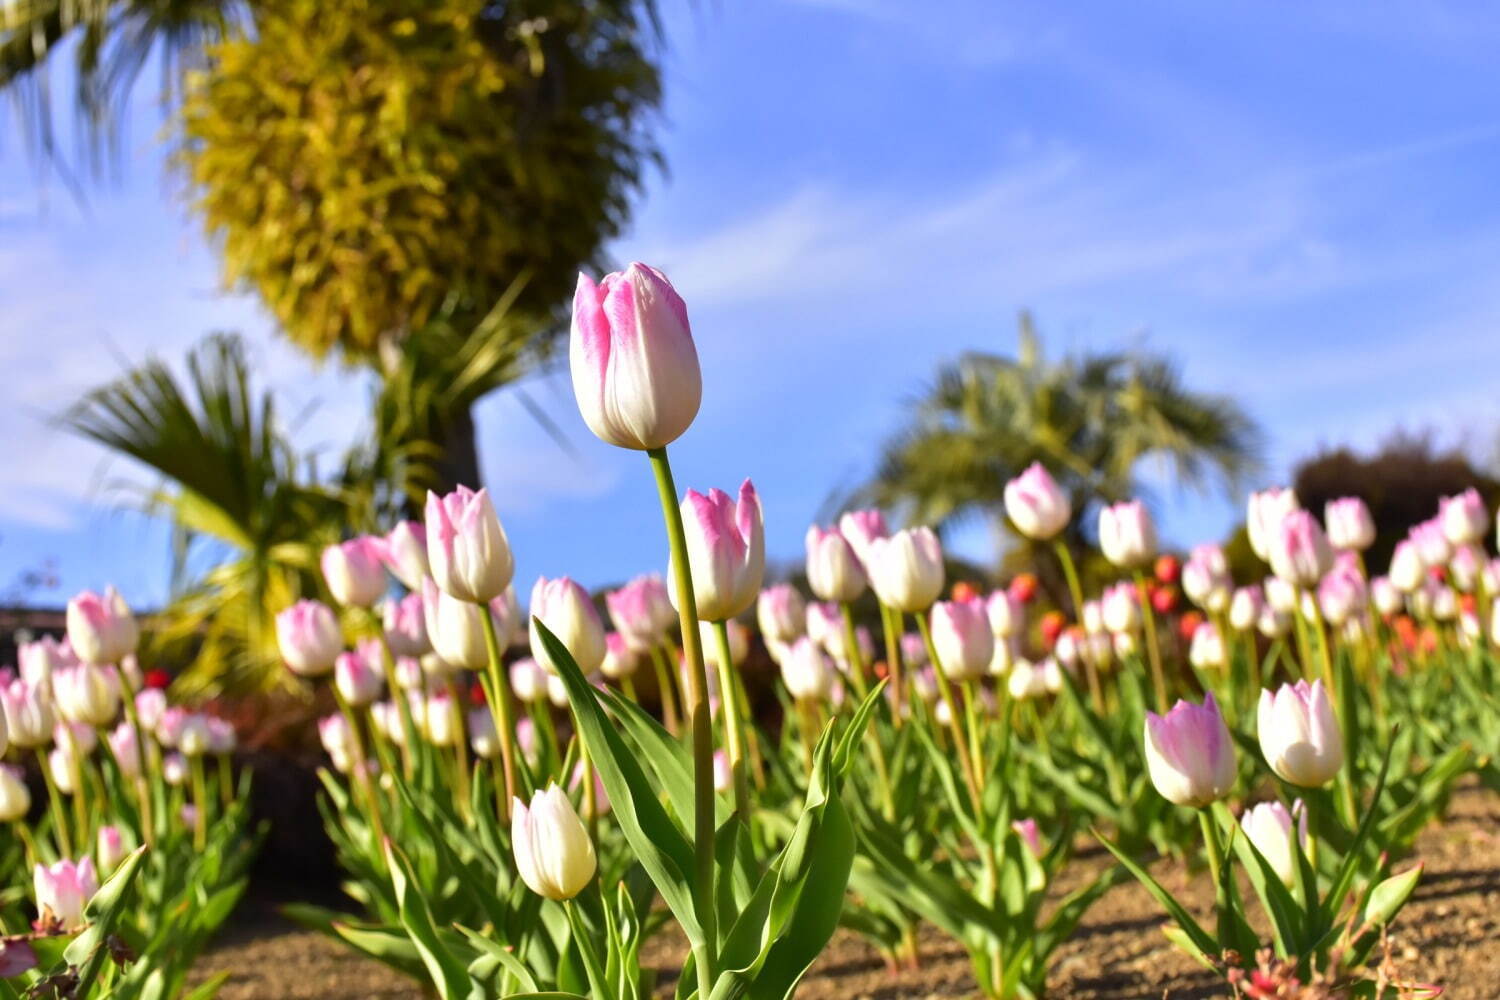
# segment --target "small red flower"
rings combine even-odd
[[[470,685],[468,693],[470,704],[476,707],[482,706],[486,704],[486,697],[482,685],[476,682]]]
[[[1178,592],[1175,587],[1163,585],[1152,589],[1150,596],[1152,606],[1158,614],[1169,614],[1177,607],[1178,599]]]
[[[171,680],[171,676],[167,671],[158,668],[147,671],[144,676],[144,683],[146,688],[159,690],[167,688],[170,684]]]
[[[972,599],[978,595],[978,590],[973,584],[967,581],[959,581],[953,584],[951,591],[951,599],[955,601],[967,601]]]
[[[1162,554],[1156,560],[1154,566],[1154,575],[1157,581],[1164,584],[1175,584],[1178,580],[1181,568],[1180,560],[1176,556],[1169,554]]]
[[[1190,642],[1195,631],[1205,620],[1203,615],[1194,609],[1184,614],[1178,621],[1178,632],[1183,641]]]
[[[1062,612],[1054,610],[1043,615],[1040,622],[1040,630],[1044,646],[1049,650],[1053,647],[1066,625],[1066,619]]]
[[[1008,588],[1010,595],[1018,602],[1024,604],[1030,602],[1035,596],[1038,586],[1037,578],[1032,573],[1022,573],[1014,577]]]

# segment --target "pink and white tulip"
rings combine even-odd
[[[1248,501],[1246,527],[1251,548],[1262,561],[1269,563],[1271,547],[1284,517],[1293,511],[1301,509],[1295,494],[1290,488],[1273,488],[1251,494]]]
[[[1318,787],[1332,780],[1343,765],[1344,755],[1342,738],[1332,704],[1320,680],[1309,683],[1305,681],[1284,685],[1276,691],[1262,690],[1257,713],[1258,736],[1262,752],[1273,771],[1288,783],[1302,787]]]
[[[747,479],[741,486],[737,501],[721,490],[713,489],[706,495],[689,489],[681,505],[697,613],[699,621],[720,621],[735,617],[754,603],[761,585],[765,563],[764,532],[761,504],[751,482]],[[669,590],[675,606],[681,597],[675,593],[675,570]]]
[[[1130,569],[1142,567],[1157,554],[1157,541],[1154,522],[1141,500],[1133,500],[1104,507],[1100,512],[1099,527],[1099,544],[1109,562],[1119,567]]]
[[[606,594],[606,604],[611,621],[615,628],[637,652],[645,653],[660,645],[671,627],[677,623],[677,616],[669,598],[667,586],[657,574],[638,576],[619,589]]]
[[[866,560],[866,567],[871,585],[882,604],[902,613],[918,613],[929,609],[942,591],[945,575],[942,547],[935,533],[925,525],[901,530],[888,537],[872,541]]]
[[[1490,523],[1489,513],[1477,490],[1472,487],[1457,495],[1444,498],[1440,501],[1438,518],[1444,535],[1452,545],[1457,546],[1480,543],[1484,538]]]
[[[475,491],[459,485],[455,490],[441,497],[430,491],[427,496],[425,515],[427,556],[433,580],[443,592],[458,599],[478,604],[487,603],[502,595],[514,576],[514,561],[508,539],[485,488]]]
[[[1067,496],[1048,472],[1040,463],[1034,462],[1020,475],[1007,483],[1003,492],[1004,505],[1011,522],[1022,535],[1038,541],[1051,540],[1061,532],[1071,518],[1071,505]]]
[[[982,677],[987,673],[994,655],[995,642],[984,601],[975,598],[934,603],[931,612],[932,640],[941,668],[947,676],[956,679],[970,679]]]
[[[1195,807],[1205,806],[1225,796],[1233,785],[1236,774],[1233,743],[1212,694],[1206,694],[1202,706],[1181,699],[1164,717],[1148,711],[1145,724],[1145,748],[1149,774],[1159,793],[1174,804]]]
[[[1357,497],[1347,497],[1330,501],[1325,506],[1325,525],[1330,544],[1337,550],[1354,552],[1367,550],[1373,543],[1376,535],[1375,527],[1370,510],[1364,501]]]
[[[380,551],[381,558],[389,572],[410,591],[415,592],[420,590],[422,580],[430,574],[427,552],[426,529],[420,521],[404,521],[397,524],[384,538],[384,543]]]
[[[101,596],[88,590],[80,593],[68,602],[66,616],[69,646],[80,661],[93,664],[116,664],[136,650],[139,637],[138,626],[129,608],[119,593],[110,585]]]
[[[1300,509],[1284,515],[1270,542],[1269,559],[1274,575],[1298,588],[1312,588],[1332,568],[1334,557],[1333,550],[1317,520],[1309,512]]]
[[[557,667],[544,646],[537,625],[538,620],[565,646],[584,675],[598,671],[605,657],[606,647],[604,628],[589,594],[578,584],[566,576],[555,579],[539,578],[533,588],[528,611],[530,618],[529,633],[532,656],[550,673],[557,674]]]
[[[801,594],[791,584],[777,584],[762,590],[757,601],[757,621],[761,632],[767,643],[789,643],[806,633],[806,603]]]
[[[98,881],[92,859],[85,857],[76,863],[66,858],[50,866],[36,865],[34,871],[34,884],[37,906],[44,923],[50,915],[65,929],[82,925],[85,906],[98,890]]]
[[[554,783],[534,795],[529,806],[518,798],[513,800],[511,837],[518,873],[532,891],[548,899],[559,901],[573,898],[593,879],[597,866],[594,847],[586,829],[563,790]]]
[[[372,536],[361,536],[328,546],[322,552],[320,564],[324,579],[336,602],[346,607],[372,607],[385,593],[387,586],[383,557],[385,545],[382,539]]]
[[[853,545],[838,528],[824,528],[812,524],[805,535],[806,573],[809,588],[819,600],[847,603],[856,600],[865,590],[867,583],[865,571]]]

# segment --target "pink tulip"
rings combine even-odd
[[[75,863],[68,859],[61,860],[49,867],[37,863],[34,870],[34,885],[38,909],[43,923],[48,922],[49,916],[66,929],[82,925],[85,906],[98,890],[98,882],[92,859],[86,857]]]
[[[633,675],[639,667],[639,655],[630,648],[624,637],[617,632],[610,632],[605,637],[606,651],[599,670],[606,678],[619,679]]]
[[[383,607],[383,619],[384,633],[393,655],[421,657],[433,650],[427,632],[422,594],[418,590],[399,599],[388,600]],[[418,580],[419,587],[423,580]]]
[[[1033,856],[1040,857],[1043,852],[1043,847],[1040,837],[1039,828],[1036,820],[1032,818],[1012,821],[1011,827]]]
[[[327,546],[322,552],[320,564],[325,581],[336,602],[347,607],[372,607],[386,591],[386,576],[383,561],[384,541],[374,536],[360,536],[344,542]]]
[[[44,746],[50,741],[54,722],[50,693],[44,685],[17,678],[0,689],[0,705],[3,705],[6,729],[11,743],[21,748],[34,748]]]
[[[47,682],[58,668],[75,665],[78,661],[67,641],[60,642],[50,636],[45,636],[40,639],[18,645],[17,654],[20,676],[33,683]]]
[[[800,593],[789,584],[779,584],[762,590],[757,602],[757,619],[762,634],[768,643],[788,643],[806,633],[806,603]]]
[[[1232,741],[1212,694],[1207,694],[1201,706],[1181,699],[1164,717],[1147,711],[1145,727],[1145,747],[1149,774],[1159,793],[1174,804],[1201,807],[1223,797],[1233,785],[1236,771]]]
[[[1455,546],[1478,543],[1483,540],[1489,526],[1489,514],[1484,502],[1476,490],[1471,487],[1460,494],[1442,499],[1439,508],[1439,517],[1444,535]]]
[[[1269,562],[1271,545],[1283,518],[1289,513],[1300,508],[1294,492],[1286,488],[1272,488],[1261,492],[1251,494],[1247,507],[1246,527],[1252,550],[1262,561]]]
[[[1257,584],[1235,590],[1229,606],[1229,619],[1232,627],[1242,632],[1255,627],[1265,602],[1261,587]]]
[[[128,852],[120,830],[117,826],[106,825],[99,827],[96,853],[98,860],[98,869],[106,874],[113,872]]]
[[[1157,539],[1154,524],[1148,511],[1139,499],[1103,507],[1100,512],[1099,527],[1099,543],[1107,559],[1117,566],[1124,568],[1137,568],[1149,562],[1156,555]]]
[[[741,486],[737,502],[721,490],[713,489],[706,495],[689,489],[681,505],[698,619],[702,621],[721,621],[734,617],[753,605],[760,588],[765,566],[764,532],[761,505],[752,483],[747,479]],[[668,590],[675,604],[680,597],[672,591],[676,583]]]
[[[608,274],[598,283],[580,273],[574,299],[570,349],[571,376],[580,412],[591,431],[603,441],[620,447],[641,450],[660,449],[680,437],[692,423],[700,406],[702,390],[701,373],[685,304],[662,272],[641,263],[632,263],[625,271]]]
[[[994,654],[994,637],[984,602],[977,597],[968,599],[934,603],[931,612],[931,632],[940,667],[947,676],[956,679],[969,679],[981,677],[987,672]]]
[[[80,661],[95,664],[115,664],[136,650],[139,634],[137,624],[124,600],[111,585],[102,596],[89,591],[82,592],[69,601],[66,614],[69,644]]]
[[[410,591],[418,591],[424,578],[429,575],[426,533],[425,527],[418,521],[404,521],[399,523],[385,536],[381,556],[388,570]]]
[[[811,525],[805,537],[807,585],[819,600],[848,603],[857,599],[866,587],[865,571],[853,545],[839,529]]]
[[[1043,541],[1056,537],[1067,524],[1071,516],[1071,503],[1053,478],[1039,462],[1033,462],[1023,473],[1006,484],[1003,495],[1007,515],[1020,533],[1031,539]]]
[[[662,642],[668,629],[677,622],[677,615],[671,604],[666,585],[657,574],[638,576],[622,587],[606,594],[606,603],[613,626],[637,652],[648,652]]]
[[[1000,589],[992,593],[988,599],[986,608],[992,633],[997,639],[1007,639],[1018,634],[1025,628],[1025,612],[1023,604],[1005,589]]]
[[[454,491],[441,498],[429,491],[426,503],[426,550],[433,580],[443,592],[455,598],[474,603],[486,603],[502,595],[514,576],[514,561],[507,537],[485,488],[476,492],[459,485]]]
[[[342,634],[333,612],[327,605],[311,600],[302,600],[276,615],[275,625],[279,648],[284,661],[292,671],[302,676],[313,677],[324,675],[330,671],[343,646]]]
[[[539,578],[533,588],[529,607],[531,652],[538,662],[551,673],[557,673],[557,668],[543,644],[537,625],[538,620],[566,647],[580,670],[587,676],[600,668],[606,652],[604,628],[594,605],[586,590],[565,575],[557,579]]]
[[[354,652],[344,652],[337,658],[334,670],[334,683],[341,696],[350,706],[362,706],[370,704],[379,697],[384,687],[383,670],[367,662],[364,656]]]
[[[903,613],[916,613],[928,610],[941,593],[945,576],[942,547],[935,533],[925,525],[901,530],[888,537],[873,540],[865,562],[871,586],[882,604]]]
[[[1330,544],[1336,549],[1343,551],[1364,551],[1375,541],[1375,528],[1369,508],[1360,497],[1347,497],[1330,501],[1325,506],[1325,523]]]
[[[838,527],[840,532],[850,544],[861,561],[865,560],[867,552],[875,539],[884,538],[890,534],[884,515],[877,509],[848,511],[840,517]]]
[[[1318,585],[1318,603],[1323,616],[1332,626],[1340,626],[1352,618],[1363,613],[1368,600],[1367,589],[1363,577],[1346,568],[1335,567]]]
[[[1318,521],[1308,511],[1296,510],[1284,516],[1270,541],[1269,560],[1273,571],[1277,577],[1299,588],[1314,587],[1331,568],[1334,560],[1333,551]]]

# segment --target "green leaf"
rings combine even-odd
[[[90,925],[72,941],[64,953],[64,961],[79,968],[77,996],[87,997],[103,968],[103,963],[110,953],[106,942],[122,912],[132,883],[139,871],[148,849],[142,846],[127,856],[85,907],[84,918]]]
[[[1302,948],[1300,933],[1304,920],[1302,910],[1270,863],[1247,836],[1233,836],[1231,840],[1231,847],[1245,869],[1251,883],[1272,921],[1277,954],[1284,956],[1301,954]],[[1213,807],[1222,825],[1235,824],[1234,820],[1225,804],[1217,801]]]
[[[402,925],[407,931],[433,983],[443,1000],[484,1000],[482,988],[469,978],[465,964],[450,952],[440,939],[432,914],[420,890],[416,887],[408,858],[387,841],[384,849],[392,884],[398,903]]]
[[[1202,961],[1206,957],[1220,954],[1222,950],[1215,938],[1207,933],[1191,916],[1182,905],[1141,866],[1095,830],[1093,834],[1169,913],[1193,947],[1184,949]],[[1164,933],[1181,945],[1179,938],[1171,933],[1172,928],[1164,928]]]
[[[539,988],[530,969],[506,947],[475,931],[463,926],[456,927],[482,955],[491,959],[514,977],[523,989],[536,992]],[[471,974],[475,971],[477,960],[468,967]]]
[[[202,984],[187,993],[182,995],[180,1000],[212,1000],[217,995],[218,991],[231,977],[232,973],[227,970],[214,975]]]

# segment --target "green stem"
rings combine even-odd
[[[717,976],[717,926],[714,852],[715,840],[712,733],[707,701],[707,676],[699,638],[697,609],[685,534],[678,497],[665,447],[648,451],[657,486],[667,532],[688,677],[686,710],[692,734],[695,786],[694,846],[695,854],[695,907],[704,938],[695,962],[699,984],[699,997],[705,1000],[711,995]]]
[[[489,689],[487,700],[494,714],[501,755],[501,767],[504,780],[504,789],[498,811],[501,821],[509,823],[511,801],[516,796],[515,738],[508,684],[502,666],[502,657],[496,628],[488,605],[481,605],[480,609],[488,656]]]
[[[929,656],[942,700],[946,704],[955,747],[973,803],[975,822],[982,822],[982,796],[974,762],[970,756],[968,741],[965,737],[960,714],[951,687],[932,639],[927,615],[920,612],[914,615]]]
[[[717,664],[721,707],[726,737],[726,747],[729,760],[736,811],[744,822],[749,822],[750,810],[747,775],[744,757],[743,735],[727,623],[719,621],[712,623],[718,649]]]
[[[1063,568],[1073,605],[1074,619],[1081,624],[1084,604],[1083,596],[1075,563],[1065,542],[1060,537],[1053,540],[1053,547]],[[1084,656],[1083,660],[1091,698],[1096,714],[1103,716],[1105,709],[1102,688],[1097,668],[1091,656]]]
[[[132,728],[135,743],[136,767],[134,782],[140,805],[142,842],[148,846],[154,845],[154,798],[151,786],[152,782],[161,780],[159,769],[148,769],[146,762],[146,742],[135,702],[136,691],[125,670],[118,670],[117,674],[122,688],[122,699],[127,719]]]
[[[49,757],[44,747],[36,747],[35,752],[48,792],[49,806],[52,812],[55,835],[61,856],[67,858],[73,857],[72,843],[61,792],[55,781],[51,770]]]
[[[899,729],[903,726],[904,705],[903,662],[901,646],[901,613],[880,604],[892,699],[892,714],[894,727]]]
[[[470,807],[470,764],[467,728],[461,689],[454,677],[450,676],[447,682],[447,688],[450,704],[450,717],[455,739],[455,755],[457,767],[457,802],[459,815],[467,820]]]
[[[381,805],[372,782],[366,758],[363,737],[353,710],[338,686],[329,685],[346,726],[350,743],[353,786],[362,793],[370,814],[373,842],[371,851],[372,857],[379,859],[378,864],[383,867],[385,855],[383,849],[384,835]]]
[[[1204,839],[1211,877],[1217,893],[1224,861],[1223,852],[1212,811],[1206,807],[1197,810]]]
[[[206,786],[205,771],[201,753],[188,758],[191,772],[194,809],[194,849],[201,853],[206,847],[207,829],[207,816],[209,805]]]
[[[664,652],[661,645],[651,647],[651,655],[656,679],[664,727],[675,737],[680,734],[680,724],[674,684],[671,679]]]
[[[1138,599],[1142,612],[1146,636],[1146,642],[1152,674],[1158,713],[1165,713],[1168,709],[1168,698],[1157,633],[1154,612],[1149,599],[1144,573],[1138,569],[1134,576]]]
[[[414,775],[414,756],[417,751],[417,736],[410,710],[410,701],[404,688],[400,685],[395,666],[395,657],[386,638],[382,624],[372,610],[369,614],[374,631],[380,642],[382,666],[391,698],[396,705],[404,739],[400,748],[403,764],[403,775],[409,783]]]
[[[850,675],[858,699],[862,702],[868,692],[868,684],[865,674],[867,667],[858,640],[858,634],[850,602],[840,602],[843,625],[844,641],[850,665]],[[870,746],[882,803],[882,807],[887,818],[894,818],[894,801],[885,753],[876,728],[872,726],[867,729],[866,738]]]

